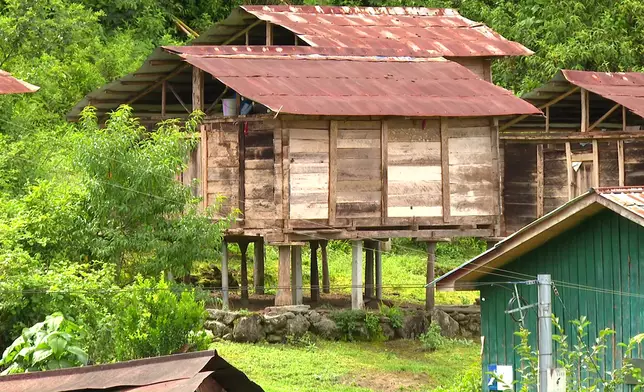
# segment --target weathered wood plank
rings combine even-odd
[[[337,138],[337,148],[370,148],[375,149],[380,148],[380,138],[374,139],[345,139]]]
[[[442,206],[438,206],[408,207],[402,207],[390,206],[387,210],[388,217],[393,218],[399,218],[422,217],[439,217],[443,215],[443,211]]]
[[[378,120],[379,125],[377,129],[350,130],[345,130],[339,129],[338,135],[338,139],[380,139],[380,123]]]
[[[446,118],[441,118],[440,123],[441,156],[441,162],[440,179],[442,182],[442,209],[443,221],[446,223],[450,221],[451,212],[450,209],[450,190],[449,145],[448,122],[450,121]]]
[[[331,121],[329,125],[329,142],[328,146],[329,162],[328,194],[328,221],[330,226],[335,225],[336,213],[337,183],[338,178],[337,161],[338,147],[337,149],[338,129],[338,125],[337,121]]]
[[[381,127],[380,121],[376,120],[376,121],[354,120],[350,121],[338,121],[338,128],[342,134],[343,129],[344,130],[379,130]]]
[[[570,141],[565,143],[566,155],[566,163],[567,181],[567,185],[566,187],[568,196],[568,200],[572,200],[574,197],[574,174],[572,164],[572,157]]]
[[[543,144],[538,144],[537,147],[537,197],[536,201],[537,211],[537,219],[544,215],[544,161]]]
[[[381,222],[383,225],[386,223],[388,207],[388,164],[389,166],[388,148],[389,120],[383,120],[381,123],[381,133],[380,137],[381,141],[380,147],[381,159],[381,186],[380,190],[381,200]]]
[[[311,130],[311,129],[328,130],[329,128],[329,120],[283,120],[282,126],[289,129],[302,129]]]
[[[442,170],[440,166],[389,166],[388,171],[388,181],[390,186],[389,188],[391,192],[391,184],[399,182],[407,182],[411,183],[423,181],[441,181],[442,175]]]
[[[592,146],[593,162],[593,187],[599,187],[600,185],[599,164],[599,149],[597,140],[593,140]]]
[[[301,129],[291,128],[290,130],[291,140],[295,139],[306,140],[318,140],[329,141],[329,136],[328,129]]]
[[[388,136],[389,142],[440,142],[440,131],[438,121],[432,121],[432,127],[428,127],[427,124],[425,129],[422,129],[422,124],[418,124],[416,128],[395,128],[389,127],[389,134]]]
[[[625,184],[625,177],[624,154],[624,142],[620,139],[617,143],[618,165],[619,174],[618,180],[619,178],[619,186],[624,186]]]
[[[383,185],[381,179],[368,179],[370,180],[365,180],[355,181],[357,180],[344,181],[340,180],[336,181],[335,188],[337,193],[351,191],[380,191]]]

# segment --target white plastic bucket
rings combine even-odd
[[[237,102],[236,98],[227,98],[222,100],[223,111],[223,115],[226,116],[233,116],[237,115]]]

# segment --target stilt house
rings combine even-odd
[[[590,187],[603,187],[644,185],[644,74],[635,72],[614,73],[562,70],[548,83],[522,97],[545,112],[545,117],[520,115],[500,123],[500,136],[504,152],[504,202],[505,232],[509,234],[587,191]]]
[[[302,303],[300,245],[335,239],[354,239],[353,307],[362,305],[361,241],[395,237],[413,237],[430,242],[458,236],[494,237],[500,234],[501,173],[499,160],[498,123],[500,117],[539,114],[539,109],[489,82],[491,57],[530,54],[527,49],[452,11],[415,8],[283,7],[258,7],[244,6],[186,46],[158,48],[139,70],[88,95],[70,114],[73,118],[89,103],[103,114],[123,103],[129,103],[144,122],[183,116],[195,108],[208,114],[201,127],[201,145],[193,155],[186,179],[200,179],[196,194],[203,197],[204,205],[213,203],[219,195],[225,196],[224,212],[240,210],[240,217],[225,239],[242,245],[242,295],[247,295],[245,249],[250,240],[280,246],[278,304]],[[373,253],[367,253],[367,286],[374,287]],[[318,296],[317,265],[312,262],[312,298]],[[263,286],[261,265],[255,283]]]

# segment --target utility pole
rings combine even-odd
[[[552,283],[550,274],[542,274],[537,275],[538,295],[538,344],[539,392],[547,392],[547,378],[549,369],[553,367],[552,331],[551,286]]]

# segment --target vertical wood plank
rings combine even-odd
[[[375,243],[375,279],[376,299],[381,301],[382,297],[382,287],[383,283],[382,276],[382,255],[381,251],[382,247],[382,243],[380,240],[376,240]]]
[[[585,132],[588,130],[589,122],[589,97],[587,89],[581,89],[581,132]]]
[[[619,140],[618,142],[617,140],[618,163],[619,179],[619,186],[624,186],[625,184],[625,178],[624,155],[624,142],[623,140]]]
[[[295,245],[291,247],[291,282],[292,298],[293,304],[297,305],[301,305],[303,302],[303,291],[302,268],[301,246]]]
[[[547,106],[545,109],[545,116],[546,114],[545,123],[545,132],[549,132],[550,124],[550,106]]]
[[[162,95],[161,100],[162,98],[161,105],[161,116],[165,118],[166,113],[167,93],[167,81],[164,80],[162,84]]]
[[[193,66],[192,69],[192,110],[203,110],[204,80],[204,74],[202,70],[198,68]]]
[[[365,285],[364,298],[373,298],[374,290],[374,258],[373,241],[365,240],[363,244],[365,251]]]
[[[544,163],[543,144],[538,144],[537,147],[537,197],[536,203],[537,213],[537,218],[543,216],[544,212]]]
[[[388,210],[388,124],[386,119],[383,119],[381,123],[381,196],[381,224],[386,226]]]
[[[440,129],[441,151],[441,169],[442,191],[442,205],[443,221],[446,223],[450,221],[450,196],[449,173],[449,152],[448,147],[449,143],[448,134],[448,118],[444,117],[440,117]]]
[[[264,289],[265,281],[265,243],[262,237],[255,242],[254,247],[254,287],[255,294],[264,295],[265,291]]]
[[[598,142],[597,140],[593,140],[592,144],[593,162],[593,187],[600,187],[600,182],[599,153]]]
[[[282,136],[282,207],[282,211],[284,222],[283,228],[289,228],[290,212],[290,164],[289,151],[290,139],[289,130],[284,127],[283,121],[281,122]]]
[[[329,226],[333,226],[335,224],[336,214],[337,186],[336,188],[337,178],[337,149],[338,123],[334,120],[330,120],[329,137],[329,166],[328,212],[328,222]]]
[[[290,267],[291,263],[290,246],[286,245],[280,245],[279,248],[278,282],[277,292],[275,298],[275,305],[277,306],[292,305],[293,303],[290,286]]]
[[[500,220],[502,200],[501,186],[500,169],[499,142],[499,132],[498,119],[494,117],[491,121],[490,128],[491,152],[492,160],[491,171],[494,200],[493,212],[497,220],[497,224],[495,225],[496,235],[500,235]]]
[[[323,293],[328,294],[330,293],[330,278],[329,273],[328,258],[327,247],[328,241],[322,240],[320,243],[321,249],[322,269]]]
[[[222,251],[221,258],[222,262],[221,267],[222,296],[222,306],[224,310],[229,309],[229,292],[228,269],[228,245],[226,240],[222,240]]]
[[[435,278],[435,274],[436,242],[429,241],[426,243],[427,249],[427,254],[426,277],[426,296],[425,307],[427,311],[433,311],[435,304],[435,287],[429,285]]]
[[[241,212],[243,217],[245,218],[245,142],[244,127],[243,122],[238,125],[238,155],[239,159],[238,163],[239,171],[239,178],[238,201],[238,207]]]
[[[568,201],[575,197],[574,196],[573,179],[574,173],[572,165],[572,158],[571,147],[570,142],[566,142],[565,145],[567,176],[567,181]]]
[[[238,244],[240,249],[241,257],[240,269],[241,271],[241,300],[242,306],[248,307],[249,298],[248,281],[247,252],[248,246],[248,242],[244,241],[240,241]]]
[[[246,31],[245,34],[245,45],[248,46],[249,46],[249,31]]]
[[[317,251],[319,245],[319,241],[310,241],[310,271],[311,293],[311,302],[319,302],[320,298],[319,268],[318,264]]]
[[[273,45],[273,25],[272,23],[267,21],[266,24],[266,46],[270,46]]]
[[[206,148],[207,142],[205,133],[205,125],[199,125],[201,139],[198,147],[193,156],[194,171],[191,177],[198,179],[200,184],[194,191],[195,196],[202,196],[202,207],[206,208],[207,198],[207,163]],[[200,69],[193,66],[192,69],[192,111],[198,110],[203,111],[204,103],[204,72]]]
[[[208,205],[208,134],[207,130],[211,126],[209,125],[200,124],[201,134],[200,147],[201,151],[201,174],[202,206],[205,210]]]
[[[363,255],[362,242],[361,240],[354,240],[352,243],[352,277],[351,300],[353,310],[358,310],[363,309],[364,305],[362,290],[362,259]]]
[[[625,132],[626,132],[627,124],[627,111],[625,106],[622,106],[622,131]]]

